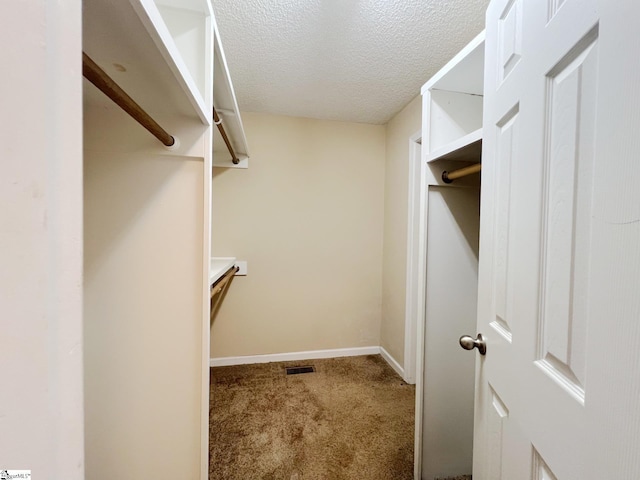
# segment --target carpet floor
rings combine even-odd
[[[356,357],[211,368],[210,442],[209,480],[411,480],[413,476],[414,417],[415,387],[404,383],[379,355]],[[316,372],[286,376],[284,367],[314,365]]]

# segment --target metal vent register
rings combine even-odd
[[[307,373],[314,373],[315,371],[315,367],[311,366],[302,366],[300,367],[287,367],[285,368],[286,372],[286,375],[293,375]]]

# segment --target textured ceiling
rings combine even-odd
[[[241,110],[326,119],[384,124],[418,94],[421,86],[467,43],[483,29],[484,15],[488,0],[213,0],[218,25]]]

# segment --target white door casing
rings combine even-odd
[[[492,0],[487,13],[483,158],[478,311],[478,329],[487,339],[487,354],[477,361],[474,448],[474,480],[640,478],[640,302],[638,292],[640,285],[640,143],[636,140],[639,121],[640,38],[632,25],[640,15],[640,6],[634,1],[581,0]]]
[[[419,294],[417,290],[420,275],[418,260],[420,256],[419,238],[418,233],[420,229],[420,205],[422,182],[421,170],[422,154],[422,131],[418,131],[409,138],[409,160],[408,197],[407,252],[406,287],[405,312],[405,328],[403,378],[408,384],[416,384],[417,356],[417,338],[418,324],[423,318],[423,313],[417,307],[416,298]]]

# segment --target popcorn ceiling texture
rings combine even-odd
[[[464,46],[484,28],[484,17],[488,0],[213,0],[215,12],[236,93],[241,110],[315,118],[378,124],[384,124],[418,94],[421,86]]]

